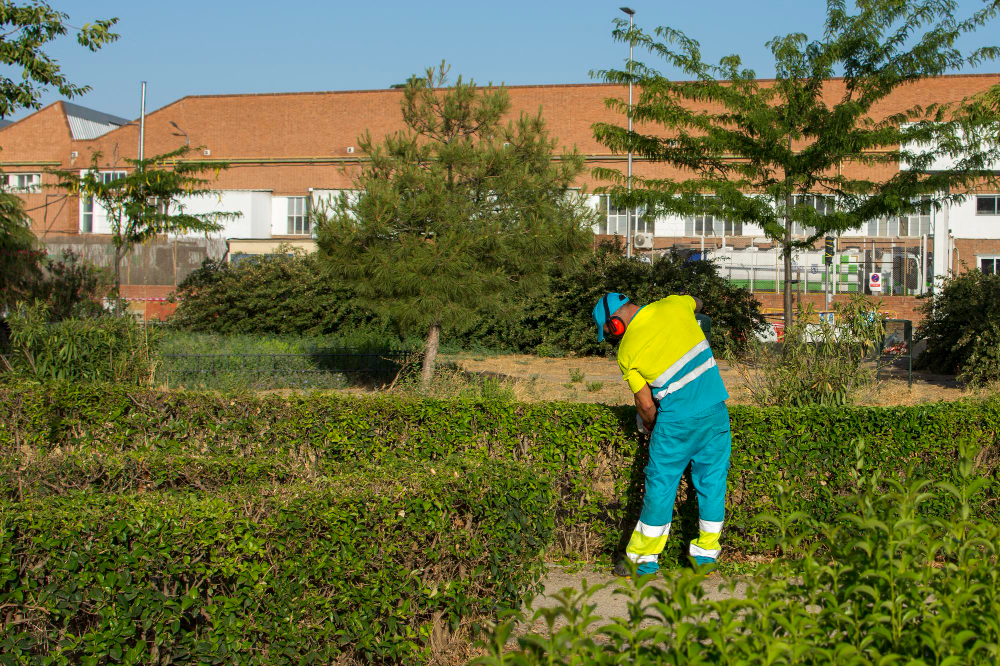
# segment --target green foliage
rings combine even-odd
[[[877,387],[878,360],[875,356],[885,334],[885,317],[879,314],[877,304],[862,294],[854,294],[849,302],[834,304],[835,324],[818,317],[812,305],[804,309],[801,305],[792,327],[785,330],[783,342],[778,345],[762,343],[755,338],[749,341],[745,350],[739,354],[730,354],[730,360],[739,373],[754,402],[761,406],[839,406],[852,404]]]
[[[579,368],[571,368],[569,371],[570,382],[575,383],[579,383],[584,381],[585,375]]]
[[[649,302],[674,293],[693,293],[703,300],[705,312],[713,318],[713,345],[720,349],[737,348],[765,324],[759,304],[746,289],[730,285],[710,262],[691,262],[669,255],[651,265],[623,258],[609,247],[567,266],[554,268],[544,293],[529,297],[508,296],[498,312],[473,308],[466,312],[465,331],[444,332],[443,345],[455,349],[523,352],[560,358],[571,351],[582,354],[606,354],[611,347],[597,342],[590,312],[600,296],[609,291],[625,292],[636,302]],[[369,301],[358,294],[353,283],[330,276],[318,281],[315,277],[322,269],[321,260],[313,256],[263,257],[255,261],[245,261],[236,266],[207,262],[178,287],[179,306],[170,323],[175,329],[229,334],[332,335],[349,346],[371,349],[414,349],[424,341],[401,336],[394,322],[375,312]]]
[[[927,349],[915,360],[918,368],[941,374],[957,374],[961,380],[977,386],[1000,380],[1000,288],[1000,274],[984,274],[976,269],[946,278],[941,288],[929,297],[921,307],[923,322],[917,333],[919,337],[927,340]]]
[[[556,140],[549,137],[541,112],[505,121],[511,107],[505,87],[482,89],[460,78],[450,87],[443,62],[439,69],[429,68],[425,81],[412,76],[403,90],[402,115],[406,130],[388,135],[377,145],[369,134],[358,139],[361,150],[371,158],[355,181],[356,195],[343,194],[329,215],[320,210],[315,225],[318,245],[330,271],[355,286],[371,308],[388,316],[403,332],[427,336],[423,381],[430,381],[440,331],[466,329],[470,311],[496,311],[507,296],[539,292],[552,265],[569,260],[589,245],[594,214],[582,196],[570,189],[583,170],[584,158],[576,149],[555,158]]]
[[[170,322],[173,327],[186,330],[234,335],[253,335],[312,336],[334,333],[360,347],[384,349],[397,346],[400,340],[396,333],[362,301],[349,283],[333,279],[316,279],[323,271],[316,255],[303,256],[278,254],[242,261],[238,266],[207,260],[179,285],[176,296],[180,303]]]
[[[0,78],[0,118],[5,118],[20,109],[40,109],[40,95],[45,88],[55,87],[61,96],[71,99],[90,91],[90,86],[76,86],[67,80],[57,61],[46,54],[42,48],[59,37],[67,34],[70,23],[68,14],[53,9],[48,2],[37,0],[27,3],[17,3],[6,0],[0,0],[0,32],[5,36],[0,41],[0,61],[5,67],[5,73]],[[78,43],[91,51],[96,51],[106,44],[118,40],[118,35],[110,31],[119,19],[114,18],[85,24],[75,33]],[[20,81],[5,75],[14,72],[22,74]]]
[[[634,105],[622,97],[607,100],[608,107],[649,130],[647,134],[604,121],[593,125],[596,139],[619,155],[630,151],[641,158],[666,165],[656,173],[678,173],[679,177],[633,175],[631,184],[618,167],[595,168],[594,175],[612,183],[608,190],[619,205],[681,215],[702,214],[757,225],[785,251],[785,294],[790,294],[792,248],[810,246],[819,237],[858,228],[871,219],[913,212],[923,205],[963,199],[971,186],[997,180],[992,166],[1000,148],[984,137],[995,135],[996,99],[947,105],[914,105],[886,117],[883,102],[909,85],[995,58],[999,51],[993,47],[963,51],[964,37],[987,25],[999,11],[993,2],[964,18],[956,17],[956,2],[875,0],[863,3],[828,2],[822,37],[811,40],[803,32],[774,37],[767,44],[773,55],[775,78],[764,82],[734,54],[714,64],[704,62],[699,44],[675,28],[661,27],[651,36],[617,18],[614,38],[663,59],[680,77],[674,80],[642,63],[594,74],[610,84],[634,84],[639,96]],[[835,198],[835,210],[793,197],[813,194]],[[940,157],[957,157],[949,170],[934,165]],[[791,297],[785,297],[785,324],[791,324]],[[803,237],[791,236],[795,224],[807,230]]]
[[[591,311],[602,295],[610,291],[626,293],[633,302],[644,304],[678,293],[694,294],[704,302],[703,311],[713,320],[711,345],[718,349],[737,348],[766,325],[759,304],[748,290],[734,286],[720,276],[712,263],[704,261],[687,261],[676,255],[666,255],[650,265],[635,259],[625,259],[612,250],[606,248],[585,258],[574,268],[562,271],[552,277],[547,295],[528,304],[522,310],[521,319],[508,339],[520,341],[521,348],[531,349],[532,345],[547,345],[586,354],[606,354],[611,348],[609,344],[597,342]],[[476,330],[480,339],[489,340],[489,330]]]
[[[71,250],[63,250],[59,259],[46,257],[42,264],[45,271],[33,290],[35,298],[47,302],[50,307],[49,317],[55,321],[73,317],[80,318],[91,316],[98,316],[104,313],[103,299],[110,289],[110,279],[107,270],[95,265]]]
[[[28,298],[41,275],[40,262],[45,253],[37,249],[37,242],[30,229],[30,219],[24,209],[23,201],[18,196],[0,189],[0,312],[11,308],[20,300]]]
[[[533,619],[547,624],[547,630],[518,635],[516,651],[507,647],[516,621],[525,618],[516,612],[500,623],[485,646],[488,653],[472,663],[481,666],[507,664],[514,666],[588,664],[730,664],[737,666],[777,664],[825,665],[916,664],[995,664],[1000,658],[1000,580],[996,571],[1000,554],[1000,528],[993,519],[979,515],[974,499],[984,484],[970,458],[960,460],[957,484],[933,484],[929,480],[911,479],[901,483],[892,478],[863,473],[864,462],[859,462],[850,495],[826,497],[845,514],[836,525],[794,510],[787,496],[797,490],[791,486],[783,488],[779,513],[762,518],[782,528],[774,547],[784,555],[760,566],[739,596],[734,582],[722,584],[699,571],[672,572],[654,585],[655,574],[619,586],[617,591],[627,599],[627,617],[610,620],[596,616],[589,600],[602,586],[564,590],[556,596],[557,606],[537,611]],[[956,510],[939,518],[925,518],[924,506],[945,496],[954,503]],[[729,593],[714,601],[705,596],[711,586]]]
[[[588,392],[595,392],[600,391],[603,387],[604,383],[600,381],[594,381],[592,382],[586,382],[586,388]]]
[[[129,316],[124,317],[105,315],[80,319],[71,317],[53,323],[51,305],[37,301],[32,305],[22,304],[7,315],[7,321],[11,329],[10,352],[7,362],[13,378],[28,378],[42,382],[51,380],[116,382],[131,386],[150,386],[153,380],[156,333]]]
[[[646,450],[635,429],[635,408],[585,404],[512,402],[508,400],[419,400],[408,397],[357,398],[335,395],[300,397],[217,396],[193,393],[140,391],[101,385],[61,384],[50,386],[16,386],[0,390],[0,460],[6,466],[0,475],[0,495],[15,499],[19,492],[48,493],[71,488],[214,488],[254,478],[282,481],[310,478],[336,466],[364,461],[376,465],[403,459],[437,461],[459,455],[471,460],[509,460],[525,464],[553,481],[556,491],[554,552],[591,559],[615,553],[636,522],[641,504]],[[845,494],[853,487],[855,439],[868,441],[863,472],[902,478],[909,470],[935,480],[956,482],[955,460],[962,446],[985,462],[979,473],[994,480],[1000,472],[992,462],[1000,432],[1000,402],[995,400],[890,408],[777,408],[731,407],[733,440],[725,541],[726,557],[768,554],[775,528],[755,521],[756,515],[775,511],[780,486],[796,485],[790,509],[806,511],[824,522],[836,522],[842,509],[828,501],[827,493]],[[664,562],[680,558],[684,543],[698,533],[694,489],[682,481],[675,523]],[[1000,519],[995,494],[975,506],[983,518]],[[938,500],[921,505],[928,514],[947,516],[954,505]]]
[[[81,175],[79,169],[50,171],[59,181],[56,186],[72,195],[90,198],[106,212],[115,251],[114,265],[115,289],[121,290],[120,262],[134,246],[160,234],[181,234],[194,231],[207,232],[221,230],[223,221],[238,217],[240,213],[220,212],[188,213],[180,200],[212,195],[209,182],[202,174],[229,168],[226,163],[184,159],[193,149],[185,146],[173,151],[143,159],[124,158],[128,169],[120,172],[121,176],[106,181],[100,172],[102,156],[99,152],[92,155],[91,167]]]
[[[0,659],[14,663],[242,663],[251,664],[354,663],[425,663],[449,633],[466,634],[469,624],[501,608],[517,608],[526,592],[536,588],[542,569],[541,555],[552,534],[551,489],[546,480],[514,463],[454,461],[436,464],[402,463],[371,468],[352,461],[349,472],[284,486],[260,484],[233,486],[214,492],[75,493],[0,503],[0,608],[8,619],[0,625]]]

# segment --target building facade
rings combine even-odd
[[[190,212],[228,211],[241,213],[216,235],[159,238],[136,251],[126,263],[123,294],[137,303],[157,303],[206,258],[271,252],[284,241],[311,248],[310,210],[341,191],[350,190],[365,158],[357,149],[358,137],[368,130],[375,140],[403,128],[399,90],[196,96],[184,98],[146,115],[144,155],[165,153],[186,144],[199,149],[193,158],[230,163],[212,182],[213,196],[182,202]],[[97,153],[100,171],[111,179],[139,149],[139,123],[59,101],[0,129],[0,162],[5,186],[23,197],[36,234],[51,251],[74,247],[98,262],[107,262],[109,240],[106,216],[92,203],[56,190],[47,169],[88,169]],[[827,277],[821,265],[821,251],[801,253],[795,260],[796,288],[807,301],[831,284],[838,294],[863,288],[870,272],[887,275],[885,295],[898,302],[899,316],[912,315],[912,298],[926,290],[935,277],[974,266],[988,272],[1000,271],[1000,192],[973,192],[965,202],[936,212],[929,207],[917,215],[881,220],[839,237],[837,275]],[[766,306],[778,306],[781,275],[777,252],[757,227],[704,216],[656,218],[634,216],[631,223],[640,257],[673,249],[716,260],[723,273],[755,290]],[[552,136],[565,148],[575,147],[585,156],[588,168],[578,183],[599,213],[594,229],[598,240],[625,236],[628,214],[592,191],[601,184],[588,171],[595,166],[625,168],[625,156],[612,154],[594,139],[591,127],[594,122],[625,122],[606,108],[604,99],[625,94],[621,88],[602,84],[509,87],[513,115],[542,111]],[[926,80],[900,89],[876,111],[887,116],[918,104],[955,102],[1000,83],[1000,75],[955,75]],[[633,173],[645,177],[672,176],[669,167],[636,159]],[[810,194],[804,201],[822,210],[835,202]],[[823,91],[834,100],[843,84],[833,79]]]

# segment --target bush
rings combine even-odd
[[[783,343],[775,345],[751,339],[741,353],[728,355],[755,403],[761,406],[842,406],[851,404],[876,388],[879,361],[875,356],[885,334],[885,318],[878,314],[876,304],[863,295],[856,293],[848,303],[835,305],[835,324],[819,318],[811,305],[807,309],[800,306],[791,328],[785,331]]]
[[[47,302],[50,307],[49,316],[54,322],[69,318],[97,317],[105,314],[103,302],[113,283],[113,277],[108,270],[97,266],[71,250],[63,250],[59,259],[46,257],[42,264],[45,272],[39,279],[33,291],[35,299]]]
[[[518,607],[525,592],[536,588],[542,569],[541,555],[552,534],[551,489],[543,478],[514,464],[444,461],[439,465],[401,464],[360,469],[336,477],[283,486],[256,485],[231,487],[214,494],[191,492],[148,492],[126,495],[79,493],[0,504],[0,609],[6,619],[0,626],[0,661],[14,663],[170,663],[325,664],[349,659],[380,663],[423,663],[455,631],[467,636],[471,624],[504,607]]]
[[[535,353],[545,356],[561,356],[568,352],[583,354],[606,354],[609,346],[597,342],[590,313],[596,301],[607,291],[624,291],[635,301],[645,303],[676,293],[691,293],[704,300],[706,313],[713,318],[713,344],[720,349],[731,348],[749,339],[765,324],[758,303],[746,289],[730,285],[708,261],[686,261],[671,254],[650,265],[604,249],[567,269],[557,269],[549,278],[548,291],[533,299],[512,298],[494,313],[471,313],[463,331],[445,331],[441,348]],[[316,279],[322,269],[312,255],[304,257],[275,257],[243,262],[237,266],[207,263],[181,284],[177,295],[181,302],[170,323],[183,330],[232,334],[331,335],[381,341],[384,348],[400,345],[403,340],[389,321],[378,317],[358,298],[351,286],[328,278]],[[421,341],[411,340],[403,346],[420,346]]]
[[[590,558],[616,553],[631,530],[641,505],[646,449],[635,429],[634,408],[581,404],[334,396],[252,397],[130,390],[121,387],[60,384],[0,388],[0,493],[14,500],[21,493],[55,493],[74,488],[211,489],[256,478],[290,483],[361,461],[378,465],[402,459],[437,461],[460,455],[470,459],[517,461],[552,479],[556,489],[554,553]],[[827,501],[828,493],[845,494],[851,490],[855,439],[867,440],[865,474],[876,470],[891,478],[905,478],[909,468],[936,481],[956,481],[955,461],[961,446],[980,457],[983,478],[999,478],[1000,400],[888,408],[777,408],[731,407],[733,442],[725,536],[726,558],[766,554],[775,529],[756,521],[756,515],[773,511],[779,487],[795,484],[793,507],[834,523],[841,509]],[[682,481],[674,532],[664,559],[680,560],[688,534],[698,534],[694,488]],[[985,518],[1000,519],[995,495],[975,508]],[[922,509],[939,516],[950,515],[953,506],[943,501],[925,503]]]
[[[398,338],[385,321],[375,315],[359,301],[350,287],[326,276],[315,255],[299,256],[292,254],[255,257],[243,261],[236,266],[209,260],[179,284],[176,296],[181,302],[169,322],[178,329],[233,335],[317,335],[333,333],[352,335],[362,331],[367,338],[377,340]]]
[[[51,306],[37,301],[31,305],[22,304],[6,318],[10,328],[10,352],[6,363],[13,378],[28,378],[40,381],[60,380],[113,382],[134,386],[150,386],[153,382],[157,332],[143,326],[132,317],[105,315],[87,318],[70,318],[51,322]]]
[[[729,664],[740,666],[755,664],[996,664],[1000,656],[1000,587],[997,583],[1000,526],[979,514],[970,499],[983,484],[974,473],[971,459],[961,461],[958,485],[937,487],[919,478],[902,485],[894,480],[856,475],[853,493],[844,497],[827,497],[848,513],[837,525],[797,514],[786,504],[782,513],[766,518],[784,528],[774,546],[785,555],[757,568],[741,595],[710,602],[705,589],[721,585],[701,572],[672,573],[653,585],[654,574],[618,588],[628,600],[628,617],[611,621],[597,616],[588,601],[600,587],[561,591],[555,607],[537,611],[534,620],[545,620],[549,631],[525,633],[517,638],[518,650],[507,647],[518,614],[501,623],[486,646],[489,654],[472,662],[480,666],[507,664],[559,666],[573,664]],[[939,519],[923,519],[922,504],[947,494],[958,510]],[[725,586],[734,593],[734,582]]]
[[[926,300],[921,309],[923,322],[916,336],[927,340],[927,349],[915,360],[917,368],[941,374],[957,374],[961,380],[973,385],[981,385],[1000,380],[1000,274],[984,274],[976,269],[944,279],[941,289]]]

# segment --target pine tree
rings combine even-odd
[[[919,206],[963,199],[970,186],[995,179],[997,114],[984,113],[989,104],[915,105],[893,116],[880,112],[879,105],[902,87],[998,56],[996,47],[962,53],[955,41],[987,24],[998,13],[996,1],[963,20],[954,18],[956,4],[948,0],[864,0],[853,15],[844,0],[828,0],[824,35],[818,40],[797,32],[767,42],[774,58],[776,78],[762,81],[734,55],[722,58],[717,66],[703,61],[698,43],[677,30],[662,26],[651,36],[621,20],[616,21],[615,40],[640,46],[691,78],[677,82],[642,64],[594,73],[608,82],[637,85],[640,95],[630,111],[637,129],[631,133],[615,124],[598,123],[593,126],[597,140],[620,154],[632,150],[639,158],[666,165],[668,177],[633,177],[633,191],[628,191],[624,174],[614,169],[595,168],[595,175],[612,183],[607,189],[621,205],[680,215],[707,213],[729,220],[757,224],[781,249],[784,262],[785,323],[791,325],[792,252],[810,246],[820,237],[859,228],[870,220],[914,212]],[[821,211],[805,195],[831,196],[834,211]],[[628,115],[628,102],[610,98],[607,106]],[[952,167],[928,171],[942,156],[953,159]],[[805,237],[793,238],[794,224],[806,230]]]
[[[468,311],[498,309],[506,297],[542,288],[551,265],[568,260],[591,244],[594,213],[571,187],[584,168],[584,159],[575,149],[555,158],[556,141],[549,138],[541,112],[505,121],[511,107],[505,87],[481,87],[459,77],[453,86],[446,87],[448,67],[443,63],[421,78],[411,77],[403,90],[402,113],[407,129],[388,136],[379,144],[367,133],[358,143],[369,159],[355,182],[356,193],[342,195],[335,208],[316,217],[317,241],[328,267],[341,278],[355,282],[359,293],[375,309],[388,315],[404,331],[419,331],[426,336],[422,381],[425,388],[432,377],[442,329],[464,327]]]

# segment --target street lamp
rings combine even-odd
[[[187,133],[178,126],[175,122],[171,120],[169,124],[179,131],[185,138],[185,146],[189,148],[189,138]]]
[[[632,108],[633,101],[632,70],[634,41],[631,36],[635,11],[628,7],[620,7],[621,10],[629,16],[629,33],[630,41],[628,70],[629,78],[629,95],[628,118],[629,144],[627,167],[627,189],[631,201],[632,181],[632,168],[633,156],[631,144],[631,134],[633,129]],[[632,258],[632,241],[631,234],[633,211],[631,206],[627,209],[626,220],[626,258]]]

